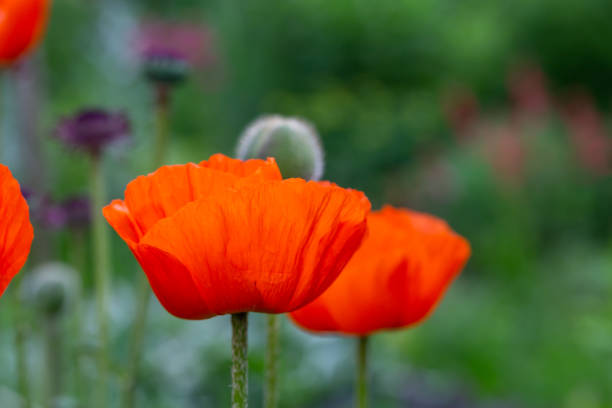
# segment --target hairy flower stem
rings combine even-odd
[[[141,273],[138,278],[137,287],[137,302],[129,349],[128,361],[126,371],[122,401],[122,408],[133,408],[135,405],[135,396],[138,379],[138,371],[141,359],[148,311],[151,293],[148,281],[145,274]],[[158,85],[156,89],[156,137],[153,156],[152,169],[156,169],[164,164],[165,154],[167,147],[169,124],[168,126],[169,89],[163,85]]]
[[[15,345],[16,366],[18,391],[21,399],[21,403],[20,408],[31,408],[31,403],[30,390],[28,378],[29,377],[26,356],[26,329],[21,314],[21,303],[18,294],[18,285],[16,281],[12,289],[13,313],[15,332]]]
[[[232,334],[232,408],[247,408],[248,404],[248,371],[247,348],[247,330],[248,322],[247,313],[239,313],[231,315]]]
[[[269,314],[267,317],[267,344],[265,360],[266,365],[265,378],[264,403],[264,408],[276,408],[278,404],[277,375],[277,365],[279,350],[279,332],[280,320],[277,314]]]
[[[357,370],[355,408],[367,408],[367,350],[368,336],[363,336],[358,338],[357,351]]]
[[[108,354],[108,341],[109,335],[108,312],[110,280],[110,259],[108,235],[101,210],[105,203],[105,187],[101,156],[98,154],[92,155],[90,182],[92,203],[91,207],[93,254],[96,300],[96,309],[99,328],[98,337],[98,377],[96,383],[96,392],[93,393],[95,400],[93,405],[102,408],[107,408],[108,371],[109,367]]]

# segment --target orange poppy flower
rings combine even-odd
[[[250,311],[280,313],[297,309],[320,295],[336,278],[360,244],[366,230],[366,218],[370,205],[363,193],[338,187],[330,183],[307,182],[300,179],[282,179],[274,159],[242,161],[215,154],[210,159],[199,164],[166,166],[147,176],[139,177],[127,185],[124,200],[115,200],[103,210],[106,219],[131,249],[147,276],[154,292],[164,307],[173,315],[187,319],[204,319],[217,315]]]
[[[0,286],[0,297],[4,293],[10,282],[23,266],[27,259],[33,238],[33,229],[29,217],[29,208],[21,192],[20,186],[6,166],[0,164]]]
[[[0,3],[0,64],[7,64],[15,61],[37,44],[45,28],[48,16],[50,0],[2,0]]]
[[[449,285],[465,264],[470,254],[470,246],[466,240],[452,231],[445,222],[432,216],[403,209],[397,209],[387,206],[380,211],[371,213],[368,217],[369,234],[337,280],[316,300],[291,314],[291,318],[300,326],[308,330],[319,332],[335,332],[363,336],[379,330],[412,326],[423,320],[434,308]]]

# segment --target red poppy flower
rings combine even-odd
[[[330,183],[309,182],[299,179],[282,180],[275,159],[239,161],[219,154],[202,163],[162,167],[150,175],[139,177],[127,185],[124,200],[115,200],[104,208],[104,216],[130,248],[147,275],[153,290],[164,307],[173,315],[187,319],[203,319],[217,315],[250,311],[280,313],[297,309],[320,295],[336,278],[360,244],[366,229],[366,218],[370,205],[363,193],[338,187]]]
[[[0,164],[0,286],[0,297],[4,293],[10,282],[23,266],[27,259],[33,238],[33,229],[29,219],[29,209],[18,183],[13,177],[9,169],[5,166]]]
[[[50,0],[4,0],[0,2],[0,65],[11,63],[15,61],[37,44],[44,30],[48,16]]]
[[[412,326],[423,320],[434,308],[453,279],[460,271],[470,255],[470,246],[466,240],[452,231],[444,221],[428,215],[387,206],[380,211],[371,213],[368,217],[369,234],[339,277],[324,294],[311,303],[291,314],[291,318],[301,327],[315,332],[336,332],[363,336],[379,330]]]

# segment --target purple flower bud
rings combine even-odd
[[[207,26],[183,21],[153,20],[146,20],[141,23],[135,32],[133,44],[135,48],[135,53],[139,58],[147,79],[157,84],[168,85],[176,85],[183,81],[193,68],[195,72],[207,71],[217,65],[218,56],[215,47],[213,35]]]
[[[63,118],[60,122],[54,134],[57,138],[69,146],[86,151],[93,155],[98,155],[106,145],[117,140],[123,139],[128,137],[130,132],[130,125],[127,117],[124,113],[111,112],[100,109],[87,109],[79,112],[71,117]]]
[[[190,67],[187,57],[175,50],[169,49],[158,48],[148,50],[143,57],[143,70],[147,78],[154,83],[169,85],[175,85],[179,84],[185,80],[189,72]]]

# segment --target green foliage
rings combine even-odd
[[[138,174],[148,173],[153,141],[152,94],[135,62],[130,37],[140,19],[154,15],[205,23],[213,30],[218,61],[215,74],[203,70],[171,94],[171,145],[167,163],[197,162],[218,151],[232,154],[242,128],[262,113],[304,117],[317,126],[326,154],[325,179],[365,191],[376,208],[387,202],[437,214],[471,242],[473,255],[466,269],[431,318],[416,329],[376,335],[371,344],[373,367],[372,396],[380,407],[443,407],[490,407],[494,406],[588,408],[611,407],[612,307],[612,182],[609,175],[591,175],[577,160],[570,132],[556,109],[514,128],[507,86],[508,72],[525,58],[543,66],[555,98],[562,102],[565,91],[581,85],[607,106],[612,86],[611,3],[603,0],[517,1],[318,0],[98,1],[57,0],[48,33],[38,59],[44,100],[38,127],[42,138],[49,192],[57,197],[86,191],[87,161],[48,138],[59,118],[85,106],[102,106],[125,110],[132,120],[133,141],[110,151],[105,160],[109,197],[122,197],[125,185]],[[202,322],[178,321],[154,304],[148,328],[138,400],[142,406],[229,406],[230,363],[229,320],[222,317]],[[283,321],[281,340],[281,407],[348,407],[352,396],[354,342],[347,338],[313,337]],[[513,182],[503,178],[485,153],[489,133],[464,141],[449,125],[444,105],[448,91],[458,84],[471,89],[479,100],[481,120],[512,127],[526,154],[523,175]],[[113,312],[114,388],[118,389],[134,300],[132,284],[140,269],[123,242],[113,236]],[[10,326],[13,316],[7,307],[0,307],[0,368],[0,402],[16,388]],[[263,319],[255,317],[249,333],[251,406],[259,407],[263,380]],[[75,237],[68,231],[41,231],[38,239],[50,242],[47,254],[35,253],[25,273],[45,257],[72,262]],[[96,381],[91,369],[94,322],[83,328],[85,340],[70,339],[65,347],[79,346],[87,381]],[[34,351],[30,363],[36,399],[41,401],[40,358]],[[33,325],[28,341],[29,350],[39,350],[41,329]],[[10,121],[4,140],[20,145],[20,130]],[[88,258],[82,275],[90,299],[92,278]],[[15,110],[7,88],[3,113]],[[91,317],[89,300],[85,301],[85,323]]]

